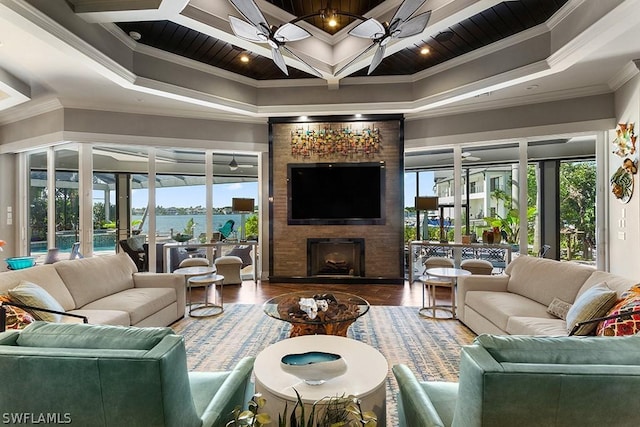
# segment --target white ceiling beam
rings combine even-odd
[[[74,12],[85,21],[93,23],[120,22],[128,22],[162,20],[172,19],[176,15],[189,3],[189,0],[67,0],[72,6]]]
[[[31,90],[29,85],[1,68],[0,69],[0,111],[4,110],[28,101],[31,99]]]

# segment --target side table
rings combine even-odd
[[[455,297],[456,291],[457,278],[462,276],[471,275],[471,272],[458,268],[430,268],[425,271],[425,275],[418,278],[425,286],[429,286],[427,292],[430,296],[430,306],[422,307],[419,312],[422,316],[434,318],[438,318],[436,314],[436,310],[441,310],[450,311],[452,319],[456,319],[456,301]],[[441,306],[437,305],[435,297],[435,286],[428,281],[429,276],[447,279],[451,280],[451,306]],[[430,317],[427,313],[428,309],[432,311],[432,315]]]
[[[388,372],[388,363],[382,354],[376,349],[364,343],[348,338],[331,335],[305,335],[280,341],[267,347],[258,354],[254,362],[255,390],[263,395],[266,400],[263,412],[269,413],[272,419],[278,420],[278,414],[282,414],[286,405],[289,414],[297,401],[296,390],[299,394],[305,406],[305,413],[309,414],[314,403],[322,398],[347,396],[352,395],[360,399],[362,411],[373,411],[377,416],[377,425],[382,427],[386,426],[386,383]],[[284,355],[320,351],[340,354],[347,364],[346,374],[331,379],[320,385],[309,385],[295,376],[283,371],[281,367],[281,360]],[[322,413],[324,408],[316,406],[316,413]]]
[[[187,281],[188,285],[188,296],[189,316],[194,317],[212,317],[222,314],[224,310],[223,305],[223,286],[224,276],[214,273],[209,275],[189,277]],[[203,302],[194,307],[191,296],[191,291],[192,287],[205,287],[205,297]],[[216,285],[220,284],[220,303],[217,305],[215,298]],[[214,302],[209,302],[208,297],[209,289],[211,285],[213,285],[214,293]]]
[[[183,275],[185,279],[185,288],[187,291],[187,305],[189,308],[190,312],[192,303],[191,298],[191,290],[188,281],[190,277],[205,275],[210,274],[216,272],[215,267],[211,266],[192,266],[190,267],[184,267],[176,269],[173,273]]]

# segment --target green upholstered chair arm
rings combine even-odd
[[[15,330],[12,330],[8,331],[0,332],[0,345],[16,345],[16,342],[19,335],[19,331]]]
[[[201,417],[203,422],[202,427],[224,427],[230,419],[233,410],[239,405],[244,408],[246,405],[245,399],[254,363],[254,357],[247,357],[240,360],[224,381],[207,407]]]
[[[409,426],[440,427],[446,427],[430,399],[418,380],[406,365],[401,364],[392,366],[392,371],[398,383],[399,389],[399,397],[402,402],[402,407],[403,413],[398,415],[404,418],[404,425]]]
[[[488,372],[499,372],[503,370],[502,366],[498,363],[486,349],[477,344],[463,347],[460,356],[460,374],[458,402],[461,402],[456,407],[454,415],[453,425],[460,426],[482,426],[482,416],[484,408],[483,394],[485,387],[485,374]]]

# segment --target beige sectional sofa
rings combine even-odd
[[[166,326],[183,317],[185,312],[185,284],[183,276],[175,274],[153,273],[139,273],[134,263],[125,252],[115,255],[101,256],[69,261],[61,261],[54,264],[37,266],[21,270],[0,273],[0,294],[8,294],[8,290],[14,288],[23,281],[30,282],[39,286],[48,292],[67,312],[88,317],[89,323],[146,327],[151,326]],[[77,318],[62,316],[62,322],[78,322]]]
[[[552,336],[568,335],[568,329],[565,321],[548,313],[547,308],[555,297],[572,304],[581,295],[588,289],[603,282],[618,293],[618,297],[638,281],[636,281],[575,263],[565,262],[527,256],[521,256],[514,259],[507,267],[503,275],[486,276],[476,275],[462,277],[458,280],[457,297],[457,313],[460,320],[477,334],[543,335]]]

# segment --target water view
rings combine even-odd
[[[183,233],[190,219],[193,219],[194,223],[193,236],[197,237],[202,233],[206,233],[206,215],[161,215],[156,217],[156,236],[159,238],[169,238],[173,229],[173,233]],[[79,238],[76,232],[70,231],[57,233],[55,245],[48,245],[46,241],[35,241],[31,242],[31,254],[46,253],[49,247],[55,247],[59,248],[61,252],[69,252],[74,242],[77,242]],[[116,232],[112,229],[94,230],[94,251],[115,250],[116,244]],[[213,219],[213,230],[216,231],[224,225],[229,219],[235,222],[233,230],[239,232],[242,219],[242,214],[214,214]],[[147,220],[142,227],[141,234],[149,234],[149,225]],[[132,216],[132,223],[142,219],[141,215],[137,216]],[[245,220],[251,215],[246,213]]]

